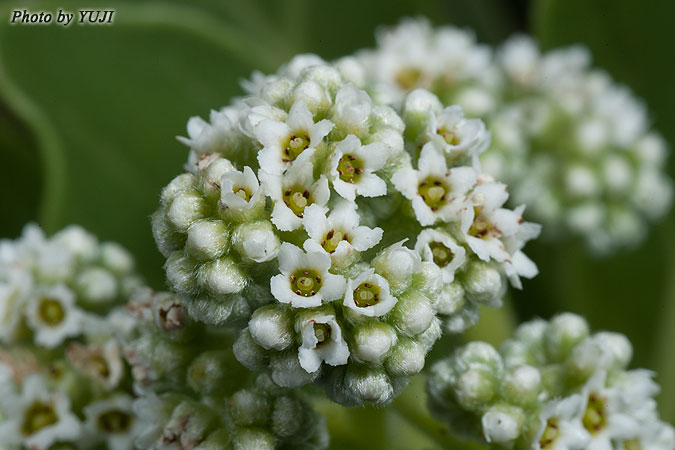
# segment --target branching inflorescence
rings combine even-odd
[[[0,403],[0,447],[10,449],[26,448],[42,450],[62,445],[66,448],[81,448],[102,445],[115,450],[132,449],[138,423],[132,410],[132,391],[116,336],[134,323],[125,320],[120,307],[141,281],[135,273],[133,260],[128,252],[118,245],[110,242],[99,243],[94,236],[77,226],[68,227],[47,239],[36,225],[27,225],[20,239],[0,241]]]
[[[545,450],[618,449],[627,450],[638,449],[665,450],[675,448],[675,429],[659,420],[654,397],[659,391],[652,372],[640,369],[626,370],[632,356],[632,346],[625,336],[611,332],[590,333],[586,320],[576,315],[567,313],[556,316],[549,322],[539,319],[520,325],[513,338],[504,342],[499,352],[487,343],[473,342],[455,352],[451,357],[434,364],[427,385],[431,410],[458,435],[510,448]]]
[[[539,234],[539,226],[522,221],[522,207],[512,211],[502,207],[508,196],[506,187],[476,169],[476,156],[487,147],[490,137],[481,121],[464,118],[461,107],[443,108],[437,97],[424,90],[411,92],[400,117],[392,107],[375,104],[368,94],[343,78],[339,70],[312,56],[299,56],[273,76],[256,75],[247,85],[250,95],[211,115],[210,123],[191,118],[185,142],[192,148],[187,173],[176,178],[162,192],[161,207],[152,219],[157,243],[167,257],[166,272],[171,287],[185,299],[186,308],[194,318],[213,324],[235,323],[242,318],[249,322],[234,346],[239,362],[253,370],[267,370],[276,384],[293,388],[312,382],[324,387],[331,398],[345,405],[387,404],[424,365],[425,355],[443,331],[459,332],[476,321],[480,303],[499,307],[507,278],[520,287],[519,276],[534,277],[537,267],[520,251],[526,241]]]
[[[540,235],[540,225],[523,220],[524,208],[549,228],[549,236],[574,231],[599,252],[638,242],[648,221],[663,215],[671,200],[671,183],[663,173],[665,143],[648,125],[643,106],[603,72],[589,69],[589,55],[578,47],[541,54],[529,37],[512,38],[496,52],[477,44],[470,33],[448,27],[433,30],[427,22],[409,20],[378,34],[378,46],[328,64],[315,55],[299,55],[272,75],[257,73],[242,83],[247,94],[203,119],[191,117],[183,141],[190,149],[184,171],[163,188],[151,227],[164,264],[169,292],[158,292],[140,284],[129,255],[116,244],[102,243],[79,227],[69,227],[48,239],[34,226],[27,226],[21,239],[0,244],[0,448],[33,450],[77,448],[144,449],[326,449],[330,443],[325,419],[311,408],[309,386],[321,387],[329,398],[343,406],[388,405],[425,366],[426,355],[442,334],[460,334],[479,320],[481,306],[500,308],[507,288],[537,275],[537,266],[522,252],[526,243]],[[504,448],[576,450],[675,450],[674,429],[659,419],[653,397],[658,390],[649,371],[627,369],[633,350],[624,335],[604,332],[591,335],[583,318],[564,313],[547,322],[539,319],[523,324],[499,352],[486,343],[473,342],[432,366],[427,384],[430,410],[456,434]]]
[[[558,239],[565,234],[578,234],[594,252],[603,254],[621,247],[636,246],[646,234],[648,222],[657,220],[667,212],[672,200],[672,182],[664,172],[667,152],[665,141],[656,131],[650,129],[646,108],[626,87],[616,84],[605,71],[590,68],[590,55],[586,48],[577,46],[541,53],[532,37],[514,36],[495,51],[476,43],[473,33],[447,26],[434,29],[425,20],[406,20],[396,27],[382,30],[377,36],[378,46],[337,62],[350,78],[384,104],[401,105],[407,93],[416,88],[425,88],[438,95],[444,104],[459,104],[470,114],[483,118],[492,132],[492,145],[480,158],[484,171],[510,185],[514,204],[527,204],[530,216],[543,224],[550,238]]]

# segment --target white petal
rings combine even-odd
[[[423,179],[429,174],[444,175],[447,170],[447,165],[442,151],[435,146],[431,141],[423,146],[418,163],[418,169]]]
[[[356,185],[356,190],[359,195],[366,197],[376,197],[386,195],[386,183],[380,178],[372,173],[365,172],[361,176],[360,180]]]
[[[301,249],[294,245],[284,241],[280,248],[278,259],[279,259],[279,267],[282,274],[287,275],[291,275],[295,270],[306,268],[302,266],[306,264],[305,254]]]
[[[346,284],[346,281],[343,276],[327,273],[323,275],[323,283],[320,290],[322,296],[328,301],[332,301],[338,299],[342,297],[344,293]]]
[[[281,231],[291,231],[299,228],[302,224],[302,219],[300,218],[289,208],[281,201],[276,201],[271,216],[272,223]]]
[[[329,120],[325,119],[313,125],[310,131],[310,143],[312,147],[315,147],[321,143],[324,137],[326,137],[333,128],[336,125]]]
[[[316,240],[321,240],[329,228],[329,224],[326,215],[328,208],[317,204],[310,204],[303,212],[303,220],[302,218],[303,225],[310,238]]]
[[[378,227],[371,229],[365,226],[359,226],[356,230],[354,236],[351,241],[351,245],[358,251],[364,251],[370,249],[379,243],[383,234],[383,230]]]
[[[298,349],[298,357],[300,365],[303,369],[309,373],[312,373],[317,371],[321,365],[322,361],[318,353],[314,349],[310,349],[302,347]]]
[[[290,130],[294,132],[301,131],[309,132],[310,128],[314,125],[313,115],[302,100],[294,102],[290,109],[286,123]]]
[[[391,180],[396,189],[400,192],[407,198],[411,200],[417,196],[418,180],[416,171],[411,168],[408,167],[401,169],[394,173]]]

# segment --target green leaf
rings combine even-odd
[[[30,26],[8,25],[4,20],[0,26],[0,96],[11,111],[33,131],[41,159],[40,164],[28,144],[23,154],[14,149],[2,153],[1,164],[5,171],[17,165],[26,170],[18,171],[13,202],[4,211],[37,205],[35,199],[23,194],[29,187],[42,188],[38,219],[48,232],[54,232],[69,223],[78,223],[94,231],[103,239],[114,239],[133,250],[144,273],[155,286],[161,287],[163,260],[155,249],[148,218],[155,208],[161,187],[182,171],[187,152],[174,138],[185,133],[185,124],[190,114],[207,115],[209,110],[227,104],[234,95],[242,95],[237,80],[248,75],[254,67],[269,70],[283,61],[284,54],[271,55],[257,40],[197,10],[171,4],[113,5],[108,7],[116,9],[116,20],[113,26]],[[14,128],[3,123],[2,141],[10,142]],[[38,167],[45,173],[41,183],[34,181],[41,176]],[[39,4],[31,4],[31,10],[39,10]],[[66,1],[61,7],[70,10]]]

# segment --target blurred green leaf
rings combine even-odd
[[[665,370],[660,379],[664,387],[663,411],[667,420],[675,421],[675,368],[672,361],[675,323],[675,292],[672,286],[674,264],[672,254],[675,244],[673,230],[675,216],[671,213],[662,223],[652,228],[649,239],[640,249],[600,260],[589,259],[579,248],[560,248],[536,258],[542,273],[539,278],[525,287],[527,292],[537,292],[545,296],[546,287],[557,286],[553,295],[556,308],[566,307],[587,316],[594,327],[622,331],[633,341],[635,349],[635,365]],[[544,48],[549,48],[581,42],[590,48],[596,65],[607,70],[615,80],[628,85],[639,96],[645,99],[656,128],[660,130],[673,147],[675,140],[675,129],[671,125],[675,118],[675,85],[672,81],[675,76],[675,61],[672,49],[672,19],[675,15],[675,2],[668,0],[649,0],[638,2],[626,0],[538,0],[532,12],[533,27]],[[675,174],[675,158],[670,157],[670,175]]]
[[[96,232],[101,238],[118,240],[133,251],[143,272],[155,286],[161,287],[163,261],[154,247],[148,217],[154,211],[160,188],[181,171],[187,150],[173,138],[184,133],[186,119],[192,114],[206,115],[209,110],[228,103],[231,97],[241,94],[237,81],[256,67],[269,70],[282,62],[283,54],[272,58],[254,37],[247,37],[201,12],[173,5],[145,4],[140,7],[108,5],[118,11],[115,26],[72,26],[66,30],[56,25],[40,27],[38,33],[34,26],[9,26],[3,20],[0,30],[0,92],[4,101],[29,127],[36,136],[43,164],[23,164],[27,169],[17,183],[15,204],[21,206],[32,201],[21,193],[39,177],[35,167],[43,166],[44,176],[39,222],[51,233],[69,223],[78,223]],[[10,168],[13,151],[2,152],[2,167]],[[40,7],[31,3],[32,11]]]

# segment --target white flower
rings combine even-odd
[[[188,122],[187,126],[187,130],[189,138],[179,137],[177,139],[184,144],[188,146],[199,156],[212,153],[227,153],[228,145],[232,140],[234,135],[239,132],[238,123],[241,112],[244,108],[244,104],[239,104],[222,109],[219,111],[211,111],[209,119],[210,123],[199,117],[191,117]]]
[[[455,105],[447,107],[438,113],[430,110],[428,124],[424,134],[435,143],[437,148],[442,149],[450,161],[456,161],[466,158],[471,158],[475,167],[478,163],[478,155],[488,148],[490,141],[490,133],[486,130],[485,125],[481,119],[466,119],[461,106]]]
[[[302,225],[302,218],[306,207],[312,204],[325,205],[330,197],[330,191],[327,179],[322,175],[315,181],[313,174],[313,165],[309,162],[302,164],[295,164],[282,175],[269,174],[261,170],[259,174],[266,193],[274,201],[274,207],[271,216],[271,221],[280,231],[291,231],[297,229]]]
[[[316,372],[319,368],[322,362],[335,366],[347,364],[349,356],[349,350],[347,345],[342,336],[342,331],[336,320],[334,315],[321,315],[305,321],[302,326],[302,344],[299,348],[298,355],[300,366],[309,373]]]
[[[628,404],[626,409],[622,407],[621,389],[606,387],[607,372],[599,371],[588,380],[582,391],[583,401],[583,409],[582,424],[591,436],[591,440],[586,448],[590,450],[609,450],[613,449],[612,441],[632,438],[637,434],[641,425],[634,415],[635,411]]]
[[[638,436],[624,441],[617,444],[616,450],[672,450],[675,446],[675,429],[669,424],[662,422],[653,417],[652,420],[642,424]]]
[[[21,395],[16,394],[0,400],[3,405],[3,409],[8,413],[4,421],[0,422],[0,445],[17,446],[25,445],[30,450],[45,450],[55,443],[73,441],[77,440],[81,434],[81,424],[71,411],[69,398],[63,392],[50,392],[46,381],[42,376],[34,374],[26,378],[22,387]]]
[[[301,164],[309,160],[316,150],[316,148],[328,134],[335,125],[327,119],[315,123],[312,114],[303,101],[296,101],[292,106],[285,120],[274,120],[270,119],[261,121],[255,128],[255,136],[264,148],[258,153],[258,159],[261,169],[272,174],[280,174],[293,163]]]
[[[372,100],[366,92],[358,88],[352,84],[348,83],[341,87],[336,96],[335,104],[332,110],[331,120],[335,123],[341,135],[353,134],[360,137],[367,133],[370,127],[369,118],[373,108]]]
[[[434,263],[440,268],[442,273],[443,283],[451,283],[454,279],[456,270],[462,266],[466,260],[466,251],[462,246],[458,245],[454,238],[449,234],[441,230],[431,229],[425,229],[419,234],[415,245],[415,249],[422,257],[422,261],[429,261]]]
[[[264,206],[264,193],[253,170],[247,166],[241,171],[234,171],[223,174],[220,181],[221,187],[221,193],[220,202],[228,209],[239,212],[250,210],[254,207],[259,206]]]
[[[90,440],[98,442],[104,441],[109,450],[134,450],[134,438],[139,434],[141,426],[133,411],[133,400],[129,395],[118,394],[113,397],[91,403],[84,408],[85,420],[85,429]]]
[[[584,428],[581,421],[583,413],[583,400],[580,395],[576,394],[559,400],[550,400],[543,408],[539,416],[540,424],[532,446],[532,450],[585,450],[590,438],[589,434]]]
[[[452,222],[459,222],[462,210],[466,210],[465,200],[467,194],[477,182],[477,175],[475,170],[470,167],[457,167],[448,169],[444,156],[433,142],[428,142],[422,149],[418,164],[418,170],[407,168],[400,169],[392,176],[392,183],[405,197],[412,201],[412,206],[418,221],[424,226],[433,225],[436,221],[441,220]]]
[[[374,197],[386,195],[386,183],[374,173],[385,165],[389,152],[383,143],[377,142],[363,146],[357,136],[349,135],[338,144],[333,153],[330,165],[330,177],[336,192],[347,200],[354,201],[357,194],[366,197]]]
[[[281,273],[272,277],[270,281],[272,294],[279,302],[288,303],[295,307],[305,308],[321,305],[322,301],[330,301],[338,299],[343,295],[345,287],[345,279],[341,276],[327,272],[331,266],[331,258],[326,252],[312,251],[305,253],[299,248],[289,243],[283,243],[280,250],[278,259]]]
[[[355,251],[363,252],[373,247],[379,243],[384,231],[379,227],[372,229],[365,226],[359,226],[359,217],[354,204],[346,201],[340,201],[331,211],[326,218],[327,208],[317,205],[312,205],[307,208],[303,218],[303,225],[309,236],[303,246],[306,251],[324,252],[330,254],[334,264],[343,261]]]
[[[381,276],[375,273],[372,267],[355,278],[348,280],[343,305],[363,315],[373,317],[381,316],[389,312],[396,304],[398,299],[391,295],[388,281]]]
[[[27,314],[28,324],[33,330],[35,334],[34,339],[40,345],[51,348],[61,344],[66,338],[76,336],[81,332],[83,324],[83,313],[75,304],[75,294],[64,285],[59,284],[52,287],[39,289],[33,295],[29,302]]]
[[[530,278],[537,274],[536,265],[520,251],[527,241],[539,235],[540,231],[540,225],[522,221],[523,205],[513,210],[501,208],[508,197],[505,185],[489,181],[478,185],[471,194],[470,200],[473,205],[473,213],[472,220],[466,220],[472,215],[463,215],[462,228],[466,242],[481,260],[487,261],[493,259],[504,264],[507,275],[516,288],[520,286],[519,276],[524,276]]]
[[[108,390],[112,390],[118,386],[124,374],[124,365],[121,356],[119,347],[116,340],[113,338],[108,340],[102,345],[84,345],[76,342],[70,343],[66,350],[66,354],[71,364],[83,374],[101,383],[104,388]]]

